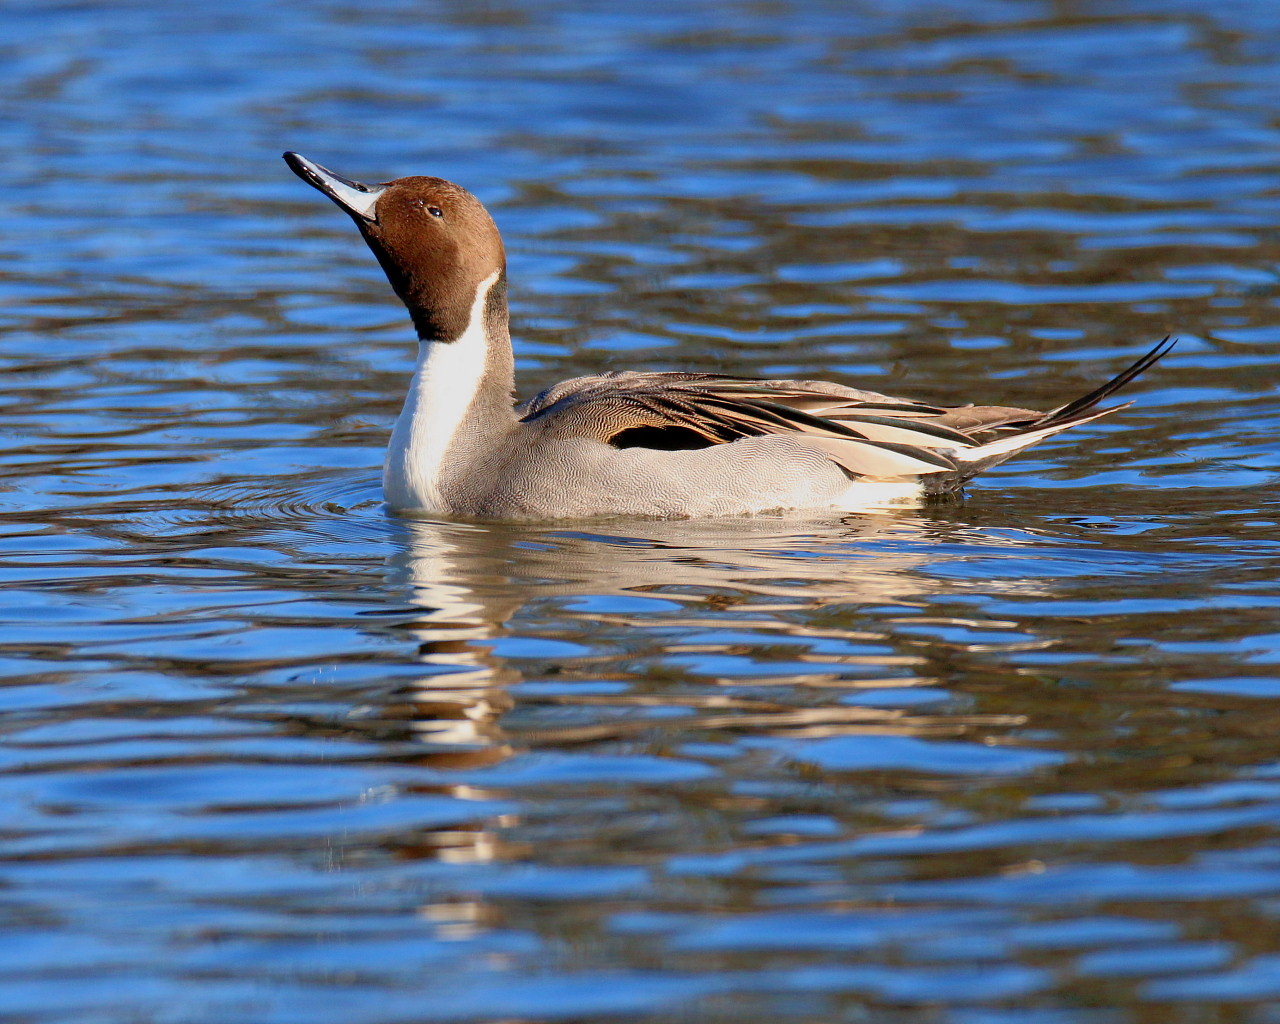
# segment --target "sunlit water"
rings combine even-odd
[[[1280,238],[1280,4],[1255,2],[482,3],[11,0],[0,11],[0,580],[0,1018],[61,1024],[604,1020],[933,1024],[1280,1022],[1280,404],[1276,393]],[[459,179],[489,203],[508,237],[523,392],[600,368],[705,368],[748,374],[823,376],[930,399],[1058,404],[1173,332],[1177,352],[1132,389],[1133,409],[1054,441],[989,475],[965,501],[894,516],[506,527],[395,520],[381,509],[377,472],[413,354],[407,322],[350,224],[278,161],[288,147],[360,178],[431,172]]]

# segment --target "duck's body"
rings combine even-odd
[[[481,519],[570,518],[610,515],[677,517],[749,514],[777,509],[862,510],[959,489],[971,476],[1054,434],[1116,410],[1094,407],[1169,350],[1164,342],[1115,378],[1081,399],[1044,414],[1021,408],[929,405],[821,381],[755,380],[710,374],[621,372],[578,378],[558,384],[519,406],[513,405],[514,365],[507,316],[505,256],[497,227],[477,199],[443,179],[414,177],[371,187],[345,179],[292,153],[285,156],[293,170],[351,214],[413,317],[420,339],[419,361],[401,414],[394,428],[384,478],[385,498],[393,509]]]

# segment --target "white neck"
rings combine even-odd
[[[489,343],[484,320],[487,296],[500,274],[496,271],[479,284],[464,333],[452,342],[421,342],[418,363],[401,413],[394,426],[384,473],[384,493],[392,508],[439,512],[449,511],[440,490],[441,475],[460,429],[473,404],[485,373]]]

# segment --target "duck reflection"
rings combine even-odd
[[[575,528],[398,520],[393,577],[420,611],[401,627],[419,642],[419,661],[430,669],[413,685],[414,729],[427,760],[435,767],[477,767],[503,760],[518,746],[599,742],[651,731],[655,713],[677,714],[681,733],[722,730],[822,735],[853,730],[927,734],[977,724],[973,716],[948,715],[944,721],[902,709],[799,699],[787,687],[884,688],[933,686],[943,651],[885,635],[885,616],[867,617],[862,608],[892,606],[915,613],[940,590],[939,578],[918,571],[930,560],[938,525],[910,515],[823,520],[767,519],[643,522]],[[739,695],[733,681],[699,676],[692,688],[677,670],[662,692],[600,693],[600,679],[636,681],[635,660],[649,667],[702,656],[747,657],[775,640],[787,647],[787,672],[750,678],[750,684],[779,693],[778,699]],[[500,723],[512,706],[510,686],[525,681],[520,666],[532,666],[545,689],[549,678],[581,690],[538,699],[561,704],[564,722],[522,722],[516,741]],[[585,652],[558,660],[537,653],[547,643]],[[566,706],[592,709],[588,715],[571,715]]]
[[[955,585],[934,570],[939,559],[953,558],[964,527],[912,513],[836,520],[768,519],[597,524],[575,528],[397,519],[390,582],[412,605],[390,628],[416,641],[420,672],[403,691],[400,706],[380,709],[413,736],[413,753],[397,755],[440,774],[416,787],[469,800],[509,796],[499,776],[484,771],[529,748],[564,755],[575,747],[597,746],[606,761],[639,753],[688,764],[764,737],[812,738],[882,734],[927,738],[984,737],[1026,723],[1022,714],[980,714],[924,701],[883,699],[890,689],[941,692],[978,657],[981,645],[922,638],[911,630],[938,617],[939,603]],[[517,860],[529,853],[511,839],[517,819],[511,815],[398,838],[398,856],[465,862]],[[945,620],[964,629],[963,615]],[[879,700],[859,698],[874,689]]]
[[[484,551],[483,534],[464,525],[402,522],[395,535],[404,542],[394,559],[393,582],[403,585],[418,614],[401,625],[401,630],[418,642],[417,660],[429,670],[413,683],[410,716],[414,733],[433,767],[454,768],[482,767],[505,759],[513,751],[498,722],[512,704],[508,686],[520,678],[514,668],[492,653],[489,641],[500,635],[505,618],[520,602],[510,601],[510,609],[498,613],[480,580],[499,571],[499,565],[483,566],[477,559]]]

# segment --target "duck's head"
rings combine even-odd
[[[290,168],[351,216],[383,268],[395,292],[408,307],[422,340],[455,341],[466,329],[481,286],[500,294],[505,284],[505,251],[497,226],[484,206],[469,192],[444,178],[413,176],[371,185],[346,178],[291,151],[283,155]]]

